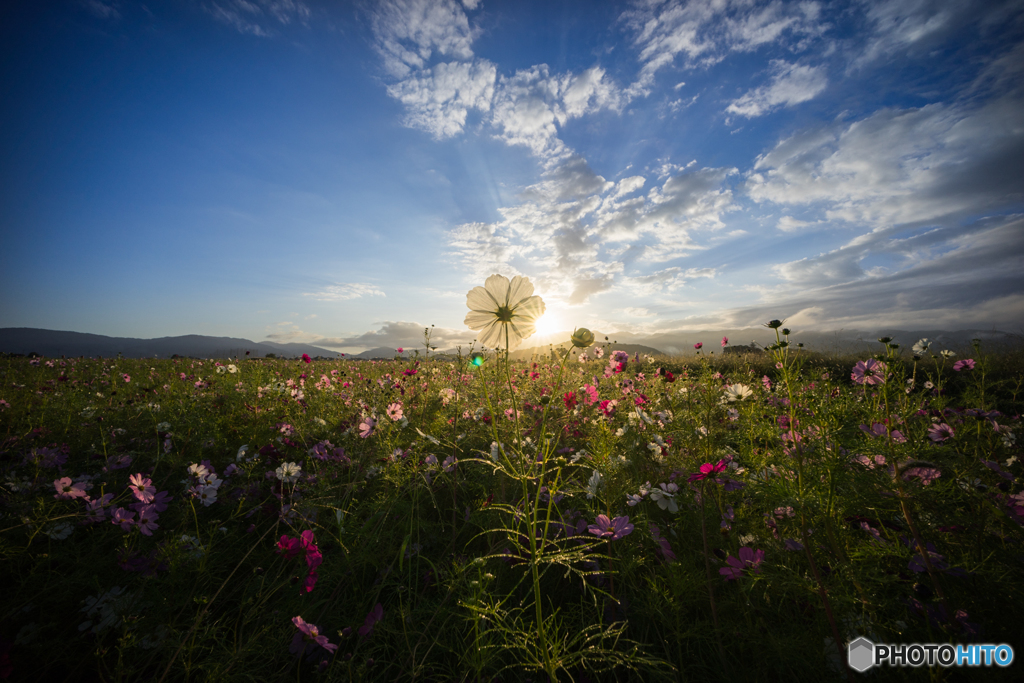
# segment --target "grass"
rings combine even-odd
[[[883,383],[857,384],[850,373],[865,357],[833,357],[780,344],[764,354],[641,359],[611,367],[609,356],[580,363],[574,355],[523,362],[412,359],[381,362],[265,360],[0,359],[0,579],[0,673],[15,680],[194,681],[542,681],[817,681],[859,678],[845,666],[845,642],[861,634],[878,643],[1008,643],[1021,652],[1024,503],[1019,445],[1024,353],[972,351],[973,369],[953,370],[953,359],[928,354],[918,362],[888,343],[879,347]],[[1019,680],[1019,663],[1006,668],[873,668],[874,680]],[[138,473],[170,497],[148,536],[137,523],[113,524],[114,511],[133,512],[129,477]],[[630,532],[610,540],[588,531],[599,515],[629,518]],[[315,625],[336,652],[301,638],[293,617]],[[313,546],[290,557],[277,544],[311,530]],[[751,395],[730,402],[722,389],[740,383]],[[86,495],[61,500],[61,477]],[[722,470],[690,481],[706,463]],[[214,475],[209,506],[198,496]],[[294,482],[283,467],[288,462],[302,467]],[[203,478],[187,473],[192,464],[206,464]],[[85,499],[98,501],[113,496],[89,515]]]

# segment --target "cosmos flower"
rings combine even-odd
[[[728,385],[723,390],[724,394],[724,398],[731,402],[744,400],[753,394],[752,390],[746,385],[737,383],[737,384]]]
[[[504,276],[494,274],[486,279],[484,287],[474,287],[467,295],[467,306],[471,309],[464,322],[472,330],[480,330],[478,338],[483,347],[496,348],[507,345],[509,351],[516,348],[522,340],[534,334],[536,321],[544,314],[546,308],[542,298],[533,295],[534,287],[527,277],[517,276],[510,281]]]
[[[277,468],[275,471],[277,478],[283,482],[290,483],[295,482],[298,478],[301,472],[301,466],[293,462],[286,462]]]
[[[951,438],[956,434],[953,427],[945,423],[931,425],[928,431],[929,438],[934,442],[941,442]]]
[[[739,558],[728,556],[726,561],[729,567],[722,568],[718,571],[729,580],[739,579],[742,575],[745,569],[749,569],[754,573],[759,573],[760,569],[758,565],[763,561],[765,554],[763,550],[755,550],[745,546],[740,548],[738,553]]]
[[[605,538],[611,541],[617,540],[632,532],[634,528],[633,524],[629,523],[629,516],[620,516],[610,520],[608,516],[599,513],[596,518],[595,523],[589,526],[588,531],[592,534],[601,538]]]
[[[885,383],[885,373],[887,369],[886,364],[874,359],[869,359],[866,361],[860,361],[855,365],[851,374],[851,378],[855,383],[873,385]]]

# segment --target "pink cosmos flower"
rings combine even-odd
[[[875,422],[869,427],[864,424],[859,426],[860,430],[872,438],[881,437],[886,437],[887,433],[886,424]],[[891,434],[892,438],[895,443],[905,443],[906,439],[899,430],[892,430]]]
[[[133,520],[135,513],[124,509],[125,508],[118,507],[114,512],[112,516],[111,522],[116,525],[120,525],[123,531],[129,531],[134,523]]]
[[[759,573],[760,569],[758,565],[764,560],[764,550],[754,550],[745,546],[740,548],[738,553],[739,559],[729,556],[725,559],[729,567],[724,567],[719,570],[720,574],[726,577],[726,580],[732,580],[741,578],[745,569],[749,569],[754,573]]]
[[[975,366],[975,361],[972,359],[964,359],[956,362],[953,366],[953,370],[958,372],[964,369],[973,370]]]
[[[666,539],[660,535],[660,529],[655,525],[651,524],[650,529],[655,541],[659,544],[661,552],[666,562],[670,563],[676,560],[677,558],[670,545],[667,539]]]
[[[109,505],[114,496],[112,493],[108,493],[93,501],[87,498],[84,499],[87,504],[85,523],[103,522],[106,518],[105,513],[105,507]]]
[[[396,402],[389,405],[386,410],[387,416],[393,421],[397,421],[401,420],[404,414],[403,411],[403,406],[400,402]]]
[[[126,373],[122,375],[123,381],[126,383],[130,383],[131,379],[130,375]]]
[[[860,384],[877,385],[885,382],[885,375],[887,368],[885,363],[872,359],[865,361],[860,361],[855,365],[851,374],[851,378],[855,383]]]
[[[954,429],[949,425],[945,423],[931,425],[928,431],[929,438],[934,442],[941,442],[951,438],[955,435]]]
[[[359,424],[359,429],[360,431],[359,436],[365,439],[372,435],[377,422],[373,418],[367,417]]]
[[[403,347],[398,347],[397,349],[398,353],[403,353],[404,350]]]
[[[154,506],[150,505],[145,505],[139,511],[139,518],[137,522],[138,529],[145,535],[151,536],[153,530],[158,528],[156,521],[158,517]]]
[[[694,344],[694,348],[698,350],[702,348],[703,345],[702,342],[699,342]]]
[[[130,489],[137,500],[145,503],[149,503],[153,501],[156,491],[149,478],[144,478],[140,472],[139,474],[130,475]]]
[[[903,476],[903,480],[908,480],[914,477],[918,477],[922,485],[926,486],[937,479],[941,476],[941,471],[935,468],[927,467],[911,467],[904,471]]]
[[[312,359],[307,355],[309,354],[304,353],[303,355],[302,353],[302,358],[303,362],[308,364],[312,362]]]
[[[377,603],[367,616],[363,625],[358,630],[359,635],[363,637],[371,635],[374,629],[375,624],[381,620],[383,616],[383,608],[381,604]]]
[[[309,646],[319,646],[332,653],[336,651],[338,646],[330,643],[326,636],[320,634],[316,625],[304,621],[301,616],[296,616],[292,620],[299,632],[294,635],[290,650],[291,653],[300,657]]]
[[[612,541],[617,540],[631,533],[635,526],[629,522],[629,516],[620,516],[610,520],[605,514],[600,514],[596,517],[595,524],[589,526],[587,531],[601,538],[606,538]]]
[[[69,477],[64,477],[53,481],[57,493],[54,496],[55,499],[62,500],[73,500],[80,497],[86,498],[87,494],[82,484],[80,483],[73,484]]]
[[[723,348],[727,346],[729,341],[727,336],[722,337],[721,345]]]

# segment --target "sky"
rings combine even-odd
[[[11,0],[0,10],[0,325],[146,338],[195,334],[306,343],[341,351],[416,345],[429,325],[439,349],[467,343],[476,336],[464,324],[467,292],[493,274],[528,276],[548,308],[536,337],[580,327],[639,338],[681,331],[745,328],[783,317],[793,330],[996,328],[1020,333],[1024,322],[1024,2],[955,0],[830,1],[370,0],[356,2],[305,0]]]

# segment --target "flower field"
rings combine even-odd
[[[826,357],[801,350],[776,320],[777,343],[760,354],[714,355],[715,340],[687,359],[631,356],[578,331],[572,349],[523,362],[507,362],[502,352],[374,361],[0,358],[0,547],[4,589],[0,596],[0,677],[12,680],[627,681],[1020,680],[1021,666],[878,668],[861,675],[846,667],[846,642],[862,635],[877,643],[1007,643],[1024,654],[1019,616],[1024,608],[1024,471],[1018,438],[1024,394],[1024,357],[1019,351],[989,355],[979,346],[945,354],[925,340],[882,340],[874,357]],[[486,332],[492,345],[507,347],[517,311],[506,303]]]

